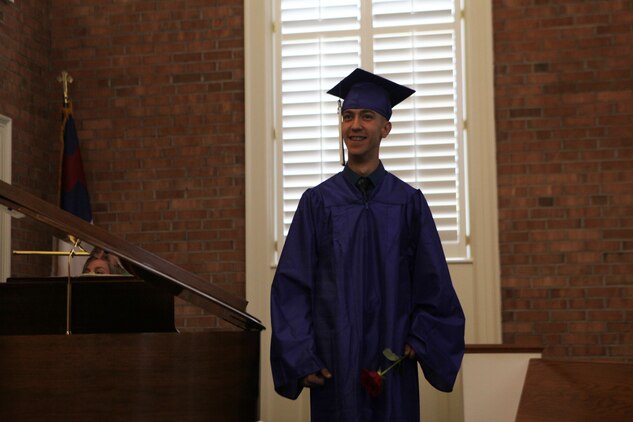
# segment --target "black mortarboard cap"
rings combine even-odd
[[[344,100],[342,110],[351,109],[369,109],[375,111],[383,116],[388,120],[391,118],[392,108],[413,94],[415,90],[391,81],[387,79],[364,70],[360,68],[357,68],[334,87],[326,92]]]

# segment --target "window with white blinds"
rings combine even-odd
[[[415,94],[394,109],[392,118],[393,128],[389,136],[382,142],[380,156],[385,168],[413,186],[421,189],[430,205],[448,258],[468,258],[467,229],[464,112],[463,104],[461,18],[459,0],[276,0],[278,13],[277,38],[277,92],[278,100],[279,188],[282,193],[278,213],[278,237],[284,239],[301,196],[304,191],[340,171],[338,141],[337,98],[325,93],[358,66],[416,90]]]

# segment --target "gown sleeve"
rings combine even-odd
[[[300,201],[287,237],[272,284],[271,297],[271,313],[272,331],[270,360],[275,390],[282,396],[295,400],[303,389],[301,381],[306,375],[317,372],[324,366],[316,354],[311,311],[313,282],[316,263],[316,238],[309,195],[309,190],[305,192]]]
[[[415,196],[416,204],[413,208],[419,211],[417,234],[417,246],[412,271],[413,312],[411,318],[411,327],[408,340],[415,352],[427,381],[438,390],[448,392],[452,391],[455,380],[461,365],[464,349],[464,337],[465,317],[452,283],[439,236],[428,205],[419,190]]]

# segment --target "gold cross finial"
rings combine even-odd
[[[63,92],[64,106],[68,105],[69,101],[68,88],[68,84],[72,83],[73,79],[71,75],[66,71],[62,71],[60,76],[57,77],[58,82],[62,83],[63,87]]]

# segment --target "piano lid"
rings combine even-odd
[[[117,255],[125,261],[126,268],[145,280],[170,290],[172,294],[206,310],[238,327],[247,330],[261,330],[265,328],[260,321],[246,312],[247,301],[209,283],[206,280],[116,236],[73,215],[50,203],[0,180],[0,203],[10,209],[19,212],[47,225],[60,234],[60,239],[71,235],[94,246],[100,247]]]

